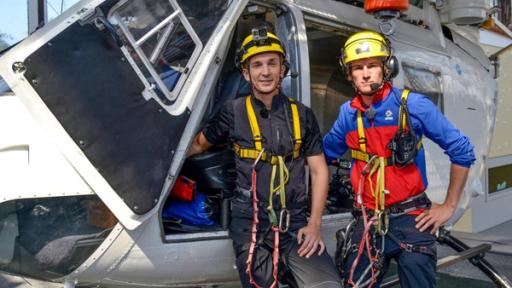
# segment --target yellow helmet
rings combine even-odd
[[[373,57],[381,57],[388,58],[390,55],[390,49],[388,44],[386,40],[383,36],[378,33],[371,31],[362,31],[355,34],[348,38],[345,43],[341,59],[339,60],[343,61],[342,66],[354,61],[361,59]]]
[[[266,52],[275,52],[279,53],[284,57],[287,55],[278,37],[272,33],[268,32],[265,28],[256,28],[252,29],[252,33],[246,37],[242,43],[239,53],[238,57],[240,65],[244,63],[247,59],[255,55]]]

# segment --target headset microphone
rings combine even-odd
[[[375,92],[380,88],[381,84],[382,83],[372,83],[371,85],[370,83],[371,92],[373,93]]]

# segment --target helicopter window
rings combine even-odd
[[[444,112],[443,97],[441,86],[441,76],[440,72],[434,71],[429,68],[410,63],[402,62],[402,66],[405,74],[405,78],[404,87],[423,94],[427,96],[434,104],[436,104],[441,111]]]
[[[87,195],[87,196],[23,199],[0,203],[0,258],[0,270],[45,280],[52,280],[69,274],[78,267],[96,250],[118,221],[96,195]]]
[[[160,0],[154,1],[143,0],[139,1],[123,1],[113,7],[109,13],[109,20],[119,28],[121,37],[130,44],[123,51],[138,74],[146,88],[143,94],[147,98],[153,98],[162,105],[172,104],[176,99],[189,71],[197,60],[205,42],[209,39],[214,28],[227,8],[227,0],[207,1],[183,1],[169,0]]]
[[[339,66],[338,62],[339,52],[347,37],[330,27],[312,22],[306,22],[306,27],[308,43],[311,79],[311,107],[316,115],[321,132],[324,134],[328,131],[338,116],[340,105],[354,97],[354,90]]]

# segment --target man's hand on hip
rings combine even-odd
[[[425,211],[421,214],[416,217],[416,228],[422,232],[430,228],[431,228],[430,234],[435,234],[439,228],[441,226],[447,222],[453,215],[455,211],[455,208],[447,204],[441,204],[433,203],[430,209]]]

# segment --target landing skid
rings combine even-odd
[[[482,244],[475,247],[470,247],[452,235],[447,229],[441,228],[437,240],[441,244],[446,244],[458,253],[437,260],[437,269],[445,268],[459,262],[466,260],[478,268],[494,282],[498,287],[505,288],[512,288],[512,283],[507,278],[507,277],[497,271],[488,261],[484,259],[485,253],[491,249],[491,244]],[[383,288],[392,287],[400,283],[397,275],[385,278],[381,287]]]

